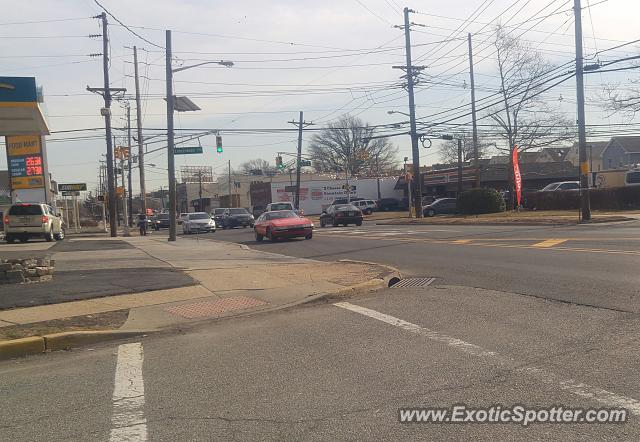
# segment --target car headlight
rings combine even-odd
[[[301,227],[306,228],[313,228],[314,226],[314,224],[312,223],[308,224],[306,224],[301,226]]]

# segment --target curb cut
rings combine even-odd
[[[4,341],[0,341],[0,360],[4,360],[31,355],[43,353],[50,351],[66,350],[84,345],[111,340],[127,338],[138,336],[144,336],[152,332],[147,330],[88,330],[84,331],[75,331],[55,333],[41,336],[34,336]]]

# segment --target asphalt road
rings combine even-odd
[[[240,243],[255,249],[295,256],[323,260],[351,259],[390,264],[408,275],[438,278],[436,283],[477,287],[636,313],[640,311],[640,220],[634,222],[555,227],[543,226],[380,226],[368,222],[361,227],[316,228],[313,240],[295,240],[257,243],[250,229],[219,230],[204,237]]]
[[[210,322],[125,343],[111,343],[71,352],[61,352],[0,363],[0,390],[3,394],[3,412],[0,416],[0,440],[12,440],[352,440],[640,440],[640,384],[638,380],[640,329],[638,291],[640,222],[622,224],[567,227],[413,227],[365,225],[361,228],[317,229],[313,239],[256,244],[249,229],[216,232],[204,238],[243,243],[260,250],[327,260],[343,258],[382,262],[397,266],[408,275],[436,277],[428,287],[407,289],[392,288],[333,304],[314,304],[281,311]],[[556,406],[581,408],[625,408],[628,414],[627,423],[514,424],[399,423],[399,407],[451,407],[456,403],[475,408],[519,405],[540,410]]]

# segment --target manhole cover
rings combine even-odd
[[[395,288],[404,288],[421,287],[425,287],[430,285],[436,278],[405,278],[407,279],[402,279],[390,287]]]
[[[268,303],[254,298],[244,297],[238,297],[226,298],[214,301],[185,304],[168,307],[163,310],[183,317],[189,319],[219,315],[230,311],[246,309],[267,304]]]

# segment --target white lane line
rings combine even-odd
[[[112,429],[110,435],[110,442],[139,441],[147,441],[147,431],[146,420],[144,416],[144,404],[145,404],[143,375],[142,371],[143,359],[142,343],[120,344],[118,351],[113,397]]]
[[[469,354],[481,357],[487,357],[503,365],[510,366],[514,371],[539,380],[563,390],[584,398],[592,399],[602,404],[612,407],[620,407],[625,408],[635,415],[640,415],[640,401],[571,379],[564,379],[552,372],[536,367],[523,367],[513,359],[495,352],[487,350],[479,346],[446,335],[380,312],[346,302],[337,302],[335,306],[372,318],[442,343]]]

